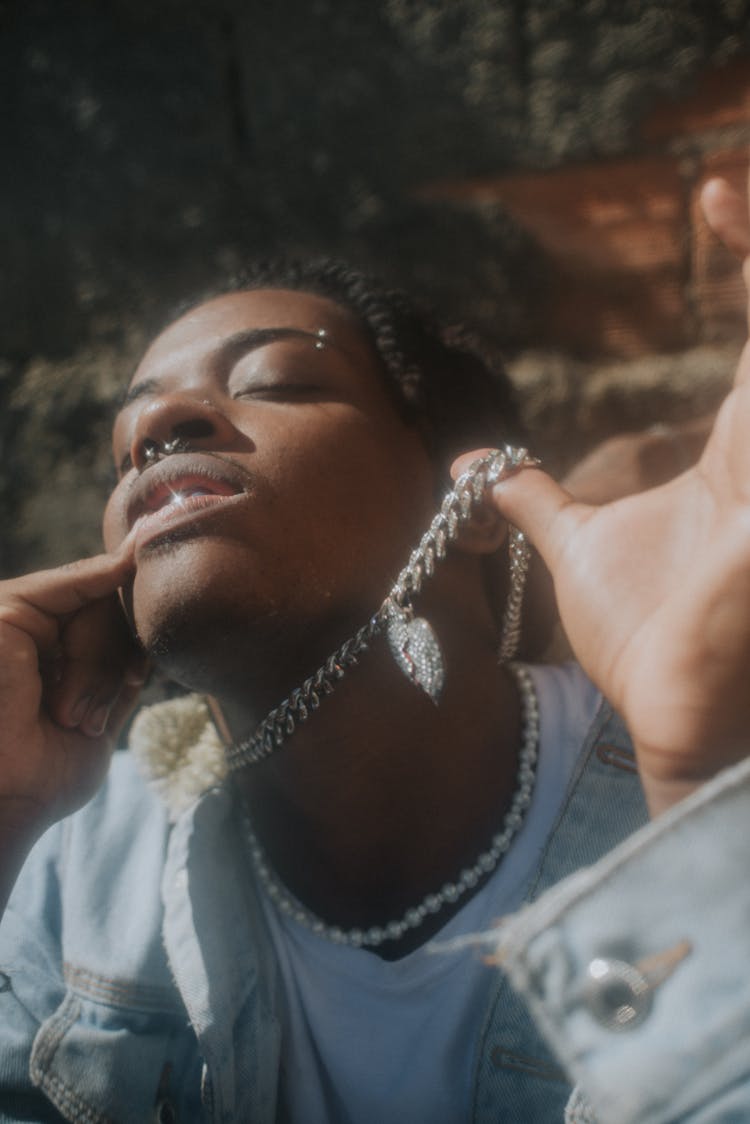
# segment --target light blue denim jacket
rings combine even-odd
[[[256,894],[243,860],[231,788],[216,786],[192,803],[172,825],[160,800],[140,778],[128,754],[118,754],[105,787],[85,809],[50,830],[37,845],[20,877],[0,929],[0,1120],[108,1122],[186,1121],[271,1123],[275,1121],[281,1046],[279,979]],[[645,810],[626,735],[619,721],[603,706],[586,741],[562,809],[527,893],[532,905],[501,932],[503,954],[520,992],[513,990],[507,973],[488,970],[487,1009],[478,1047],[473,1099],[466,1118],[475,1123],[563,1121],[570,1082],[529,1016],[526,1003],[600,1113],[600,1123],[725,1119],[721,1116],[671,1115],[650,1107],[640,1072],[651,1059],[656,1033],[674,1034],[708,1016],[721,1027],[725,998],[694,985],[705,1007],[686,1007],[680,997],[667,1008],[667,997],[697,965],[705,973],[707,957],[686,957],[665,982],[648,981],[660,994],[647,1018],[628,1031],[611,1031],[590,1016],[592,994],[583,993],[574,973],[598,957],[642,960],[641,950],[659,953],[678,941],[671,931],[644,940],[663,910],[685,939],[696,945],[708,917],[697,889],[698,908],[688,900],[693,885],[702,880],[706,832],[697,824],[691,860],[673,862],[675,834],[657,824],[636,835],[586,874],[582,892],[547,887],[608,852],[645,821]],[[727,972],[738,971],[738,943],[750,930],[734,929],[735,915],[728,918]],[[655,1100],[692,1085],[676,1063],[660,1084]],[[714,1096],[725,1074],[691,1082]],[[747,982],[740,1049],[748,1054]],[[569,1119],[593,1119],[579,1098]],[[718,860],[709,871],[720,898]],[[742,823],[747,854],[747,803]],[[747,1064],[740,1074],[747,1098]]]

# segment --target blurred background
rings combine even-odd
[[[147,339],[177,302],[207,289],[247,259],[281,250],[342,255],[425,297],[447,318],[473,326],[502,353],[521,389],[537,449],[560,472],[607,434],[702,413],[723,394],[742,339],[744,301],[737,265],[709,236],[696,205],[697,190],[710,173],[743,183],[750,140],[750,0],[115,0],[0,0],[2,178],[0,189],[0,574],[57,563],[99,548],[99,514],[109,480],[108,429],[112,408]]]

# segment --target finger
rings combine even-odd
[[[750,254],[750,219],[748,213],[748,201],[725,180],[720,178],[712,178],[703,186],[700,196],[701,205],[707,222],[713,231],[738,258],[743,259]]]
[[[459,475],[468,470],[475,461],[484,457],[495,450],[489,448],[481,448],[461,455],[455,460],[451,466],[450,473],[453,479],[457,479]]]
[[[61,734],[64,739],[64,744],[73,747],[77,752],[92,751],[97,754],[101,753],[106,757],[116,745],[116,739],[137,703],[142,687],[121,682],[119,692],[108,698],[103,697],[100,701],[106,712],[102,720],[95,722],[85,722],[72,727],[64,727]]]
[[[96,735],[102,732],[107,723],[107,714],[125,683],[141,685],[145,677],[145,655],[135,644],[117,598],[110,595],[85,607],[68,619],[61,632],[58,665],[59,673],[46,694],[50,712],[57,722],[68,727],[79,726],[87,733]]]
[[[106,729],[107,736],[113,739],[117,738],[122,728],[137,704],[142,685],[132,685],[126,684],[121,691],[109,713]]]
[[[486,500],[507,520],[522,530],[539,552],[551,570],[551,558],[557,555],[557,536],[562,533],[557,527],[558,522],[567,508],[574,503],[572,496],[537,468],[515,472],[495,485],[485,493]],[[492,452],[488,447],[460,455],[451,466],[451,475],[455,478],[469,470],[474,462]]]
[[[750,385],[750,341],[747,341],[742,350],[733,382],[735,387],[740,388],[745,388],[745,393]]]
[[[467,520],[460,524],[454,545],[457,549],[476,554],[488,554],[496,552],[507,538],[507,523],[500,516],[496,507],[483,499],[477,504],[473,505]],[[474,462],[493,450],[487,449],[461,455],[451,466],[451,475],[456,478],[471,467]]]
[[[19,595],[31,605],[43,612],[58,616],[74,613],[86,605],[114,593],[135,570],[132,543],[129,549],[122,549],[115,554],[103,554],[69,563],[55,569],[37,572],[3,584],[7,586],[18,586]]]
[[[116,708],[121,697],[126,693],[139,692],[145,680],[125,670],[120,666],[97,667],[86,661],[67,661],[62,679],[45,690],[45,706],[51,718],[59,725],[69,729],[77,728],[90,736],[99,736],[107,729],[111,714]]]
[[[534,467],[515,471],[493,486],[486,494],[487,499],[504,518],[522,530],[539,552],[549,567],[557,553],[560,538],[569,532],[571,520],[579,523],[592,508],[576,502],[570,494],[539,468]],[[492,449],[478,449],[458,457],[451,466],[451,475],[455,478],[469,469],[474,462],[492,452]]]
[[[538,468],[527,468],[513,474],[493,486],[489,493],[490,500],[507,520],[520,529],[538,551],[554,577],[557,563],[572,531],[598,509],[575,501],[571,495],[548,475]]]
[[[66,703],[58,707],[51,704],[50,712],[55,721],[68,728],[77,728],[91,737],[97,737],[103,734],[107,726],[110,713],[116,702],[121,685],[121,679],[111,674],[106,677],[101,677],[96,688],[89,685],[87,674],[83,672],[83,685],[70,696],[64,696]]]
[[[0,583],[0,621],[27,631],[42,648],[50,648],[57,640],[57,620],[76,612],[85,606],[114,594],[135,570],[132,545],[126,542],[117,554],[104,554],[72,563],[52,570],[41,571],[16,579]]]
[[[82,731],[91,737],[106,735],[111,741],[115,738],[135,706],[144,683],[141,679],[126,680],[119,677],[117,681],[117,690],[113,693],[104,691],[93,700],[88,712],[81,725]]]
[[[528,611],[524,613],[520,651],[520,657],[528,659],[538,658],[550,641],[558,615],[550,572],[547,566],[543,565],[539,553],[532,553],[528,577],[528,588],[531,594],[528,600]],[[484,457],[493,450],[485,447],[462,455],[451,465],[451,475],[456,478],[469,469],[475,461]],[[500,495],[495,496],[493,491],[485,500],[492,509],[496,520],[498,512],[503,516],[502,524],[504,529],[509,521],[519,525],[504,508]],[[533,542],[528,531],[526,536]],[[566,500],[571,497],[566,493]]]

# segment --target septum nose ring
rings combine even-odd
[[[189,451],[189,443],[183,438],[177,437],[170,441],[160,442],[150,438],[146,438],[143,443],[144,467],[157,463],[162,458],[177,453]]]

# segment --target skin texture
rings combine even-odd
[[[635,742],[641,776],[653,814],[662,811],[721,768],[745,756],[750,718],[746,687],[746,669],[750,652],[750,448],[746,440],[750,421],[750,349],[746,345],[733,383],[697,465],[666,485],[597,508],[580,503],[542,472],[534,470],[494,488],[492,497],[497,509],[527,532],[552,572],[563,627],[581,664],[625,718]],[[724,181],[712,181],[703,192],[704,209],[712,226],[742,259],[747,278],[750,246],[747,205]],[[461,457],[453,471],[466,467]]]
[[[575,466],[563,481],[565,487],[577,500],[591,504],[608,503],[668,482],[694,464],[699,458],[715,420],[714,414],[696,418],[684,423],[666,426],[657,425],[640,432],[620,434],[604,441]]]
[[[104,555],[0,584],[0,699],[3,715],[3,733],[0,745],[0,910],[30,847],[49,824],[80,807],[95,792],[104,777],[117,732],[134,703],[145,676],[144,656],[133,644],[125,625],[116,592],[133,571],[132,543],[126,539],[116,554]]]
[[[381,379],[376,360],[354,319],[327,300],[304,294],[262,290],[221,298],[192,312],[165,332],[142,360],[115,428],[113,449],[123,474],[104,515],[105,538],[112,550],[133,534],[136,572],[125,599],[140,639],[153,658],[184,684],[214,694],[233,736],[242,736],[376,610],[434,509],[438,473],[416,429],[402,421]],[[439,712],[396,669],[380,639],[361,672],[349,677],[311,724],[301,727],[283,753],[239,780],[266,845],[283,877],[302,898],[343,924],[369,924],[405,908],[474,856],[494,832],[514,782],[518,700],[495,662],[493,612],[485,597],[479,558],[502,540],[502,521],[487,515],[477,521],[432,582],[425,606],[455,670]],[[232,494],[163,520],[142,515],[168,488],[215,487],[217,473]],[[188,437],[191,448],[154,465],[145,458],[149,443]],[[455,814],[448,822],[442,813],[449,791]]]
[[[367,344],[348,315],[329,302],[300,294],[250,293],[210,302],[169,328],[147,352],[133,382],[140,389],[115,426],[115,456],[124,476],[106,510],[104,556],[0,584],[0,703],[4,717],[0,764],[0,897],[7,891],[27,848],[48,823],[86,802],[104,774],[112,744],[143,677],[144,657],[124,623],[119,594],[145,648],[181,681],[216,695],[234,737],[240,736],[376,608],[433,510],[435,471],[415,431],[404,425],[379,381]],[[451,554],[418,606],[440,635],[450,673],[439,711],[402,677],[380,644],[281,753],[239,779],[264,843],[289,889],[333,923],[366,926],[393,917],[474,857],[496,829],[512,791],[519,732],[518,700],[511,682],[495,665],[493,620],[480,575],[480,555],[496,546],[501,523],[494,519],[478,525]],[[494,508],[526,530],[552,572],[564,627],[580,662],[627,719],[636,742],[642,778],[653,810],[658,812],[745,751],[750,705],[744,683],[750,648],[750,352],[746,354],[698,466],[662,487],[597,508],[578,503],[540,470],[526,471],[492,491]],[[741,255],[750,245],[745,204],[720,183],[704,195],[710,221]],[[173,469],[224,493],[172,514],[137,519],[162,487],[182,487]],[[192,451],[168,458],[167,467],[145,465],[148,441],[189,438]],[[237,333],[293,327],[294,337],[237,353]],[[328,332],[323,350],[315,346],[319,328]]]
[[[327,300],[301,293],[237,293],[206,304],[169,328],[144,357],[130,389],[147,391],[122,410],[114,429],[114,461],[127,467],[108,505],[104,522],[106,544],[114,548],[123,540],[140,508],[137,496],[163,468],[144,465],[144,442],[190,434],[190,453],[169,458],[169,472],[238,470],[242,494],[155,538],[136,531],[137,570],[132,595],[135,626],[146,649],[157,649],[161,664],[184,684],[225,694],[239,656],[235,650],[227,667],[227,616],[243,656],[240,692],[245,697],[252,682],[253,706],[269,707],[371,614],[408,549],[413,531],[430,516],[435,473],[418,434],[397,416],[369,348],[352,318]],[[259,346],[239,345],[227,351],[228,341],[247,328],[262,329],[294,328],[300,335]],[[327,332],[324,348],[315,347],[320,327]]]
[[[68,606],[48,599],[48,637],[39,637],[39,649],[53,649],[86,624],[86,675],[57,688],[39,682],[16,738],[20,747],[41,716],[58,741],[72,737],[97,761],[72,776],[63,812],[89,797],[89,777],[101,778],[120,714],[113,709],[105,732],[98,707],[81,720],[78,696],[101,678],[101,667],[132,659],[132,643],[107,627],[93,628],[94,614],[115,608],[113,592],[119,586],[129,616],[146,651],[185,684],[215,694],[234,737],[241,736],[376,609],[433,511],[437,473],[416,430],[404,424],[383,384],[366,340],[350,316],[326,300],[298,293],[258,292],[228,296],[199,308],[168,329],[144,356],[114,431],[114,455],[122,476],[107,508],[103,530],[111,554],[78,566],[91,605],[70,616]],[[514,688],[494,660],[494,616],[486,597],[479,559],[504,537],[500,519],[479,518],[431,584],[423,608],[439,633],[452,674],[439,711],[397,671],[382,639],[311,724],[301,727],[284,752],[239,780],[264,841],[282,875],[302,898],[340,924],[372,924],[402,910],[476,855],[494,833],[513,789],[520,709]],[[189,437],[190,449],[150,465],[146,454],[151,443]],[[159,506],[175,492],[196,487],[213,494],[189,500],[186,508]],[[6,588],[6,603],[38,597],[28,577]],[[46,758],[56,747],[41,745],[27,789],[41,784]],[[35,580],[55,592],[65,580],[56,570]],[[59,803],[49,803],[43,818],[59,815]],[[17,778],[7,768],[8,800]],[[452,816],[443,815],[449,793]]]

